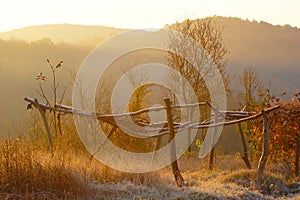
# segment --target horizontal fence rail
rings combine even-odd
[[[242,111],[220,111],[214,106],[209,102],[201,102],[193,104],[173,105],[171,107],[172,109],[185,108],[193,108],[201,106],[207,106],[213,110],[213,115],[218,114],[221,119],[221,122],[215,123],[213,119],[209,120],[205,120],[201,122],[196,123],[188,122],[179,123],[177,122],[173,122],[175,131],[179,132],[183,131],[187,129],[204,129],[213,127],[226,126],[244,122],[249,120],[253,120],[262,116],[262,112],[259,113]],[[55,105],[54,107],[39,102],[35,99],[27,97],[25,97],[24,100],[35,106],[37,103],[40,108],[51,111],[55,110],[60,113],[76,115],[90,117],[96,117],[100,121],[104,122],[117,127],[121,124],[120,128],[130,133],[140,131],[142,130],[131,130],[131,127],[125,127],[126,120],[122,120],[128,117],[136,116],[143,113],[155,112],[167,109],[165,106],[160,106],[147,108],[143,109],[133,112],[120,113],[114,114],[103,114],[96,112],[92,112],[84,111],[64,105]],[[136,119],[132,118],[131,120],[141,127],[147,127],[147,129],[142,131],[143,133],[138,136],[151,137],[159,137],[168,134],[169,130],[168,126],[167,121],[163,121],[154,123],[151,123],[146,120],[142,119]],[[279,105],[272,107],[265,110],[266,112],[270,112],[279,108]],[[113,120],[117,118],[119,123],[118,124]]]
[[[263,117],[264,124],[263,143],[263,151],[259,162],[258,171],[259,174],[263,173],[268,155],[268,141],[267,143],[269,124],[268,122],[270,113],[281,107],[278,105],[265,109],[258,113],[254,112],[238,111],[220,111],[213,105],[209,102],[201,102],[192,104],[172,105],[171,99],[164,99],[165,103],[165,106],[160,106],[147,108],[132,112],[109,114],[103,114],[92,111],[84,111],[64,105],[59,105],[57,104],[53,106],[41,103],[36,99],[25,97],[24,100],[29,103],[27,109],[34,107],[38,109],[43,119],[49,142],[51,151],[53,152],[53,144],[50,129],[45,115],[46,111],[54,111],[58,113],[59,120],[58,122],[60,128],[60,115],[65,114],[75,115],[92,118],[108,124],[112,126],[112,128],[106,139],[103,143],[104,144],[118,128],[125,131],[130,134],[143,138],[156,138],[159,145],[161,137],[168,134],[169,136],[169,142],[171,143],[172,147],[170,151],[170,158],[172,158],[172,168],[175,180],[178,187],[184,186],[184,180],[180,173],[177,162],[176,155],[176,148],[174,140],[175,134],[190,129],[202,129],[213,128],[214,135],[216,133],[217,127],[238,124],[243,143],[245,164],[251,169],[247,154],[247,148],[245,143],[244,134],[241,127],[241,123],[247,121]],[[189,121],[183,122],[175,122],[173,118],[172,110],[188,108],[196,108],[202,106],[206,106],[212,110],[211,115],[211,119],[207,119],[200,122],[193,122]],[[155,112],[161,111],[166,110],[167,119],[164,121],[152,123],[147,120],[137,116],[144,113]],[[213,166],[213,156],[214,146],[210,153],[210,170]],[[101,150],[101,145],[92,155],[92,156]],[[133,121],[136,125],[129,125]]]

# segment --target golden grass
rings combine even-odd
[[[257,175],[256,171],[255,170],[244,169],[240,170],[234,171],[225,175],[221,177],[221,181],[225,183],[235,182],[244,181],[249,181],[255,179],[255,178]]]
[[[30,142],[20,139],[8,139],[0,142],[0,198],[6,198],[13,199],[17,198],[26,199],[73,199],[84,198],[93,193],[95,189],[90,186],[110,182],[121,182],[125,180],[138,184],[151,185],[157,184],[159,178],[156,173],[140,174],[131,174],[117,171],[103,165],[96,160],[91,158],[85,151],[80,153],[77,148],[75,152],[71,143],[68,145],[57,145],[53,154],[46,148],[40,147],[35,143]]]
[[[262,198],[266,195],[270,197],[283,197],[291,191],[280,177],[272,174],[267,174],[263,179],[257,180],[256,171],[246,169],[240,157],[232,155],[217,156],[216,170],[211,171],[207,170],[208,166],[208,159],[199,159],[196,154],[185,156],[179,159],[179,167],[187,185],[182,189],[177,188],[173,176],[172,171],[170,166],[156,172],[143,174],[133,174],[117,171],[103,165],[96,160],[91,158],[80,142],[78,136],[69,134],[55,137],[55,150],[53,154],[49,151],[46,141],[41,138],[40,142],[21,139],[9,139],[0,141],[0,199],[197,199]],[[293,185],[297,189],[298,185]]]
[[[0,191],[9,195],[21,194],[32,195],[43,193],[50,195],[54,195],[59,198],[70,197],[76,197],[84,194],[88,189],[84,183],[84,180],[81,174],[74,173],[74,169],[69,165],[70,163],[66,162],[64,157],[53,155],[54,156],[40,154],[39,151],[34,149],[31,145],[20,139],[16,140],[3,140],[0,145]]]

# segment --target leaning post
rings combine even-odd
[[[170,156],[172,163],[172,168],[174,176],[176,182],[178,187],[180,187],[184,186],[184,181],[183,177],[182,177],[178,167],[176,152],[176,146],[174,138],[175,138],[175,132],[174,128],[173,119],[171,108],[171,103],[170,99],[166,98],[168,99],[164,99],[165,104],[166,108],[167,117],[169,132],[169,142],[171,143],[170,152]]]
[[[263,145],[262,154],[259,160],[258,167],[258,174],[259,176],[263,174],[265,169],[266,164],[269,152],[269,134],[270,116],[270,112],[267,112],[263,110],[262,112],[263,118],[263,128],[264,126],[263,135]]]
[[[53,144],[51,132],[48,124],[47,119],[45,114],[46,110],[40,106],[38,100],[36,99],[34,99],[34,104],[36,108],[38,108],[39,111],[43,120],[47,135],[50,147],[51,152],[53,153]]]
[[[241,139],[243,147],[243,154],[242,159],[243,159],[245,163],[249,170],[250,168],[251,170],[251,165],[248,158],[249,152],[249,150],[248,150],[245,138],[243,129],[242,128],[241,123],[238,123],[238,126]]]

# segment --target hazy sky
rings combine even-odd
[[[126,28],[159,28],[166,24],[181,20],[186,17],[199,18],[216,15],[239,17],[250,20],[265,21],[274,24],[290,24],[294,26],[300,27],[300,0],[232,0],[119,0],[108,0],[104,1],[98,0],[53,0],[49,1],[39,0],[2,0],[0,3],[0,31],[6,31],[17,28],[34,25],[65,23],[93,25],[102,25]]]

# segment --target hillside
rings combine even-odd
[[[13,131],[12,127],[16,124],[25,124],[23,116],[26,112],[26,104],[22,100],[25,95],[29,95],[36,96],[35,89],[37,86],[35,79],[36,74],[42,72],[47,73],[48,71],[46,60],[48,58],[54,62],[64,60],[63,68],[60,77],[62,81],[60,85],[68,85],[68,91],[71,91],[68,78],[62,78],[69,76],[70,69],[77,69],[88,54],[99,42],[109,37],[126,30],[100,26],[87,26],[64,24],[60,25],[48,25],[29,27],[8,32],[0,33],[0,89],[2,100],[0,106],[0,111],[2,114],[0,117],[0,134],[9,134],[7,130]],[[242,69],[248,66],[255,66],[258,70],[260,78],[267,84],[270,83],[272,91],[277,95],[284,91],[289,94],[296,91],[300,91],[300,80],[298,77],[300,73],[300,29],[289,27],[291,26],[276,26],[263,22],[252,22],[234,18],[230,18],[216,17],[217,21],[224,27],[223,34],[223,38],[226,45],[230,52],[228,56],[228,69],[233,78],[232,85],[236,86],[237,78]]]
[[[228,65],[231,71],[240,73],[244,67],[253,66],[257,68],[263,79],[265,84],[271,83],[276,93],[280,93],[285,90],[290,93],[300,90],[300,80],[298,76],[300,68],[300,29],[289,25],[281,26],[275,26],[265,22],[248,21],[235,18],[216,17],[217,22],[221,24],[223,28],[223,38],[226,45],[230,52],[228,56]],[[89,26],[65,24],[60,24],[56,25],[45,25],[28,27],[7,32],[0,33],[0,38],[4,40],[11,39],[19,39],[31,42],[48,38],[56,44],[61,42],[66,43],[78,44],[93,47],[105,39],[126,30],[116,28],[100,26]]]
[[[82,25],[60,24],[50,25],[33,26],[0,33],[0,38],[4,40],[14,39],[18,39],[23,40],[30,42],[40,40],[45,38],[49,38],[52,42],[57,43],[68,43],[86,45],[94,45],[94,44],[104,40],[111,36],[119,33],[126,30],[116,28],[101,26],[86,26]]]
[[[298,76],[300,73],[300,29],[292,27],[288,25],[282,26],[274,26],[265,22],[259,22],[253,21],[253,22],[241,20],[237,18],[226,18],[218,17],[217,20],[224,28],[223,35],[224,41],[230,52],[228,56],[228,65],[232,71],[240,72],[244,67],[251,66],[256,67],[262,80],[264,80],[265,84],[271,83],[271,87],[277,95],[283,91],[291,93],[296,91],[300,91],[300,80]]]

